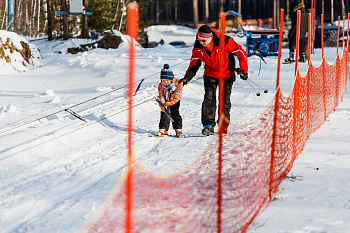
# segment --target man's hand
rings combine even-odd
[[[185,78],[183,78],[178,81],[183,83],[183,87],[184,86],[188,83],[188,80]]]
[[[248,78],[248,73],[244,72],[246,71],[241,71],[240,76],[241,79],[243,80],[247,80]]]

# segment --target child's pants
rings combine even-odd
[[[177,103],[173,105],[168,107],[168,109],[174,121],[173,124],[173,129],[182,129],[182,118],[179,113],[180,101],[177,102]],[[159,129],[164,129],[168,131],[169,130],[170,120],[166,113],[162,111],[161,112],[160,121],[159,125]]]

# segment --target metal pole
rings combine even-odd
[[[298,66],[299,55],[300,43],[300,30],[301,16],[301,12],[302,11],[298,10],[297,15],[297,23],[296,40],[296,45],[295,66],[295,75],[297,74]]]
[[[131,3],[128,5],[127,24],[127,34],[130,36],[131,40],[129,44],[129,76],[128,81],[129,85],[128,94],[128,104],[129,108],[128,113],[128,162],[127,166],[126,187],[126,209],[125,226],[126,233],[132,233],[132,198],[133,194],[132,189],[132,165],[133,161],[132,144],[133,139],[132,136],[133,127],[132,114],[133,96],[134,70],[135,66],[134,62],[135,50],[135,46],[134,41],[137,40],[138,24],[138,7],[137,3]]]
[[[224,47],[225,43],[225,28],[226,24],[225,19],[225,14],[221,11],[220,18],[220,48],[219,52],[220,60],[219,85],[219,118],[221,122],[219,125],[219,134],[218,157],[218,182],[217,193],[218,197],[217,204],[218,205],[217,212],[217,232],[220,233],[221,231],[221,220],[222,222],[221,216],[222,208],[221,210],[222,200],[222,166],[222,162],[223,132],[223,126],[225,118],[223,111],[224,107],[224,87],[225,83],[223,75],[224,73],[224,68],[223,59],[225,51]]]

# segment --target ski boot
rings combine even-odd
[[[294,53],[290,52],[289,54],[289,58],[286,58],[283,63],[284,64],[290,64],[295,62],[294,57]]]
[[[184,136],[182,132],[182,129],[175,129],[176,137],[179,138],[183,138]]]
[[[214,134],[214,127],[211,125],[205,125],[203,129],[202,130],[202,135],[209,136]]]
[[[287,58],[284,60],[284,64],[290,64],[295,62],[294,58]]]
[[[162,137],[167,135],[167,130],[163,129],[159,129],[159,130],[156,134],[157,137]]]
[[[299,57],[299,62],[304,63],[306,62],[306,57],[305,53],[301,53],[301,55]]]

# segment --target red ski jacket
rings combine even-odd
[[[204,76],[208,76],[218,78],[220,70],[219,55],[219,48],[220,38],[221,34],[214,29],[211,29],[213,34],[214,46],[211,53],[206,52],[203,46],[198,42],[196,37],[196,41],[192,50],[192,55],[190,63],[185,75],[185,78],[189,81],[193,78],[201,65],[201,61],[205,63]],[[242,47],[242,46],[236,43],[231,37],[225,35],[225,50],[228,52],[224,54],[224,78],[230,78],[231,73],[234,67],[232,67],[230,71],[229,57],[233,55],[237,56],[240,64],[240,69],[247,73],[248,71],[247,53]],[[235,65],[231,63],[231,67]],[[234,58],[232,58],[233,62],[234,63]]]

